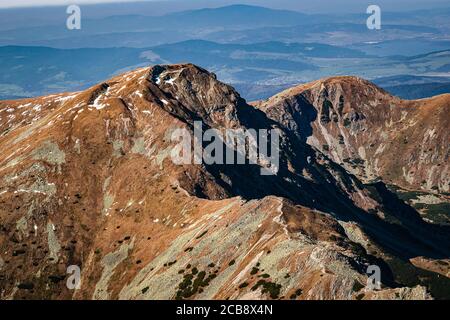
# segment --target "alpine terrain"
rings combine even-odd
[[[214,74],[192,64],[152,66],[125,73],[83,91],[19,100],[0,101],[0,299],[450,299],[450,177],[449,158],[450,94],[408,102],[395,97],[371,83],[356,77],[338,77],[321,80],[289,89],[267,100],[248,103],[231,87],[218,81]],[[194,134],[194,121],[201,121],[204,129],[266,130],[279,133],[279,169],[276,175],[261,175],[264,161],[253,164],[175,164],[170,157],[178,142],[170,138],[177,128]],[[70,286],[73,276],[70,267],[80,268],[80,280],[74,288]],[[380,276],[380,285],[370,285],[377,269]],[[226,150],[236,148],[221,142]]]

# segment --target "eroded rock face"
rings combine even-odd
[[[435,266],[450,255],[448,228],[426,224],[412,207],[394,199],[383,183],[368,187],[357,177],[351,174],[324,150],[314,148],[306,143],[312,135],[305,131],[318,113],[320,126],[336,125],[348,118],[352,129],[362,133],[370,116],[361,110],[351,108],[348,101],[331,88],[315,96],[311,93],[280,100],[276,108],[258,109],[247,104],[234,89],[218,81],[214,74],[190,64],[143,68],[121,75],[85,91],[24,100],[0,102],[0,293],[2,299],[40,298],[63,299],[356,299],[389,298],[414,299],[443,298],[448,292],[436,292],[429,284],[437,279],[443,283],[449,281],[441,267],[437,274]],[[192,133],[194,121],[201,120],[206,128],[261,129],[279,130],[280,135],[280,171],[274,176],[260,175],[261,165],[175,165],[170,157],[174,145],[170,134],[181,127]],[[380,266],[382,286],[380,290],[367,290],[367,268],[371,264]],[[73,291],[67,287],[67,266],[78,265],[81,270],[81,288]],[[359,102],[376,93],[383,100],[390,96],[363,82],[369,88],[358,96]],[[419,256],[427,260],[418,267],[408,260]]]
[[[450,139],[448,127],[450,123],[450,94],[414,101],[400,100],[367,81],[354,77],[335,77],[292,88],[258,104],[271,118],[305,139],[310,144],[365,181],[372,181],[378,179],[409,189],[448,193],[450,189],[449,144]]]

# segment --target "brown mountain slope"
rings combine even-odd
[[[217,81],[214,75],[192,64],[145,68],[123,74],[85,91],[24,100],[0,102],[0,298],[153,299],[189,298],[286,298],[317,299],[388,298],[421,299],[448,296],[448,279],[435,273],[436,265],[448,264],[450,236],[447,228],[426,224],[413,209],[399,201],[381,182],[369,187],[296,135],[248,104],[230,87]],[[281,135],[279,173],[274,176],[261,176],[260,171],[262,165],[175,165],[169,156],[175,145],[170,138],[175,129],[184,128],[192,133],[194,120],[201,120],[206,128],[276,129]],[[381,267],[383,289],[378,291],[363,289],[368,277],[366,270],[372,263]],[[74,291],[66,287],[66,270],[71,264],[81,267],[81,288]],[[419,256],[428,262],[417,268],[408,261]]]
[[[299,86],[285,91],[267,100],[256,103],[258,107],[279,124],[322,152],[339,164],[365,182],[382,180],[404,200],[414,207],[430,222],[450,225],[450,200],[449,193],[450,179],[449,156],[450,94],[414,101],[405,101],[392,96],[368,81],[355,77],[334,77]]]
[[[414,101],[407,101],[396,98],[369,82],[355,77],[335,77],[299,86],[285,91],[257,105],[271,117],[309,142],[309,144],[319,149],[337,163],[341,164],[349,171],[368,181],[379,178],[406,188],[419,189],[430,191],[450,192],[449,156],[450,94]]]

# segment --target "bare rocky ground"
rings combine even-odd
[[[191,64],[142,68],[116,77],[85,91],[30,99],[0,102],[0,298],[5,299],[413,299],[450,298],[449,283],[450,232],[448,226],[428,221],[409,203],[401,200],[388,184],[428,193],[421,201],[448,201],[448,117],[449,95],[418,101],[402,101],[358,78],[332,78],[291,89],[263,102],[248,105],[234,89],[216,80],[215,75]],[[275,129],[281,136],[281,168],[276,176],[260,176],[261,165],[175,165],[169,158],[175,144],[169,139],[174,129],[184,128],[192,132],[194,120],[201,120],[206,128],[227,129]],[[72,264],[81,267],[81,288],[68,290],[66,268]],[[370,264],[381,268],[381,289],[376,291],[366,287]]]

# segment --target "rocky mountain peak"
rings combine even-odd
[[[338,299],[367,299],[404,297],[427,299],[433,295],[446,296],[429,284],[439,281],[449,288],[444,275],[450,250],[448,228],[424,221],[416,210],[400,200],[387,188],[383,179],[368,185],[369,168],[387,168],[388,157],[371,158],[373,154],[381,154],[398,132],[408,127],[418,130],[402,112],[393,111],[390,121],[378,121],[363,105],[353,117],[353,95],[365,103],[362,97],[376,95],[392,103],[391,109],[406,108],[373,87],[356,78],[328,79],[293,89],[291,95],[283,93],[255,107],[248,105],[233,88],[217,80],[214,74],[191,64],[153,66],[124,73],[84,91],[29,99],[0,102],[0,243],[0,298],[151,299],[259,299],[263,298]],[[261,175],[263,163],[175,163],[171,156],[177,142],[172,140],[172,133],[179,128],[192,139],[192,122],[200,120],[206,128],[274,131],[279,133],[279,170],[273,175]],[[362,290],[368,280],[367,267],[377,264],[382,271],[382,288]],[[82,287],[74,292],[66,286],[67,266],[81,267]],[[343,159],[358,156],[371,164],[355,174]],[[398,163],[402,166],[415,162],[414,153],[395,148]],[[429,139],[443,139],[442,131],[432,131],[440,122],[431,122],[423,133]],[[426,165],[445,155],[448,146],[433,151],[433,158],[417,161],[418,165]],[[445,188],[442,177],[431,174],[428,181],[439,180],[439,187]],[[432,101],[416,101],[414,110]],[[416,264],[431,271],[424,277]],[[408,283],[402,280],[404,269],[408,272]],[[238,150],[233,146],[227,146],[234,154]],[[340,96],[345,99],[340,111]],[[410,182],[414,176],[405,171]],[[369,126],[377,120],[378,126]]]
[[[332,77],[289,89],[267,100],[255,104],[277,122],[332,158],[336,162],[341,164],[364,180],[369,181],[384,177],[387,181],[408,188],[412,187],[430,191],[448,192],[450,188],[448,176],[440,173],[443,168],[447,173],[449,169],[444,163],[448,162],[448,156],[446,152],[435,151],[445,149],[445,141],[449,139],[447,127],[449,118],[442,115],[449,109],[449,94],[432,98],[413,101],[405,101],[391,95],[370,82],[357,77]],[[422,141],[421,147],[417,148],[412,141]]]
[[[150,83],[147,85],[150,92],[157,96],[164,103],[164,108],[184,118],[192,119],[196,118],[201,119],[206,123],[210,125],[219,124],[227,126],[235,126],[237,121],[236,114],[236,110],[239,104],[243,105],[245,102],[233,88],[225,84],[218,81],[216,75],[192,64],[180,64],[178,65],[158,65],[151,68],[149,72],[149,77]]]

